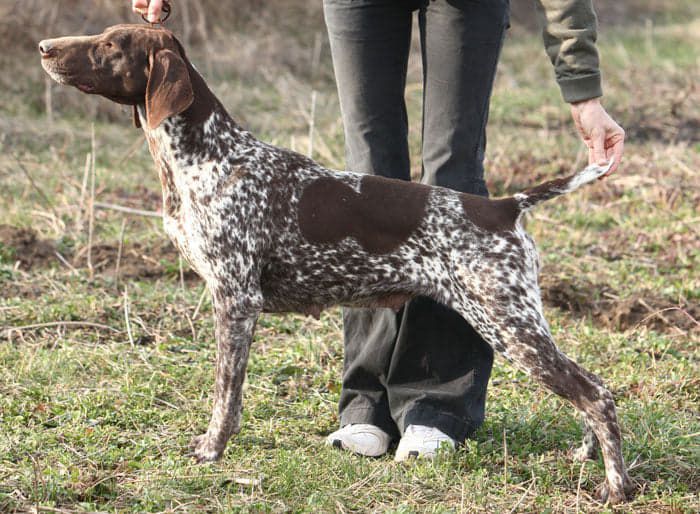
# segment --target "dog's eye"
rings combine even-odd
[[[107,42],[103,45],[107,48],[111,48],[110,49],[114,46],[113,43],[109,42]]]

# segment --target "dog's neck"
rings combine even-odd
[[[194,100],[191,106],[181,114],[167,118],[155,129],[148,128],[145,105],[141,104],[138,108],[141,124],[145,132],[151,154],[158,170],[163,190],[164,210],[166,215],[177,217],[183,201],[199,195],[204,196],[213,194],[224,183],[229,180],[230,175],[238,172],[240,162],[257,142],[253,136],[236,124],[220,102],[206,85],[203,79],[190,64],[190,72],[194,93]]]

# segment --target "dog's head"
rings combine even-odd
[[[144,103],[149,128],[156,128],[165,118],[182,113],[189,108],[194,99],[190,68],[184,50],[172,33],[164,29],[141,25],[118,25],[107,29],[101,34],[93,36],[65,37],[41,41],[39,45],[43,67],[51,77],[59,83],[74,86],[85,93],[101,95],[119,103],[136,106]],[[138,116],[135,110],[135,120],[138,125]]]

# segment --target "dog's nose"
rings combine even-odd
[[[44,40],[39,43],[39,50],[43,57],[51,57],[55,52],[55,48],[53,44],[52,40]]]

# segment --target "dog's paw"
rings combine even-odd
[[[636,488],[629,478],[624,481],[624,485],[620,488],[612,488],[607,481],[598,486],[596,490],[596,496],[599,501],[604,504],[614,505],[624,503],[633,498],[636,490]]]
[[[193,438],[190,444],[190,448],[193,456],[198,463],[214,462],[220,458],[224,449],[219,447],[208,433],[206,433]]]

